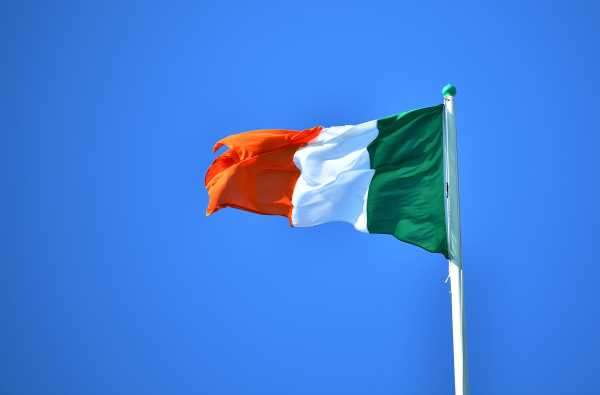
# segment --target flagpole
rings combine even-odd
[[[454,106],[454,97],[456,93],[456,89],[453,85],[447,84],[442,91],[444,99],[444,157],[445,179],[445,206],[449,256],[449,276],[451,291],[452,326],[453,340],[455,395],[468,395],[466,342],[465,329],[463,286],[463,271],[461,247],[460,218],[459,188],[457,154],[456,132]]]

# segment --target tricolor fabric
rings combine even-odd
[[[230,148],[214,160],[206,174],[205,183],[209,196],[207,216],[226,206],[258,213],[286,216],[293,227],[305,227],[338,221],[350,223],[360,232],[390,234],[401,240],[448,257],[444,202],[443,133],[443,104],[407,112],[362,124],[330,127],[316,127],[302,131],[286,130],[259,130],[233,135],[220,140],[214,147],[214,152],[224,145]]]

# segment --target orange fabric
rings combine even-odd
[[[205,178],[205,183],[209,196],[209,201],[206,214],[210,215],[222,208],[232,207],[257,213],[286,216],[291,220],[292,206],[291,200],[293,191],[300,172],[293,162],[293,156],[298,149],[317,137],[322,128],[315,127],[304,131],[282,130],[258,130],[229,136],[217,142],[213,148],[213,152],[225,145],[230,149],[217,157],[208,169]]]

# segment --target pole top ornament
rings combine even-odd
[[[451,84],[448,84],[444,86],[442,90],[442,95],[445,97],[449,97],[447,96],[453,97],[455,96],[457,91],[455,86]]]

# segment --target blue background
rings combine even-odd
[[[592,2],[504,2],[500,5],[405,2],[270,3],[172,2],[142,2],[38,2],[5,4],[2,27],[2,184],[1,367],[0,394],[451,394],[453,384],[449,296],[444,259],[386,236],[364,235],[341,223],[306,229],[290,229],[285,219],[226,209],[207,219],[203,173],[214,157],[209,148],[222,136],[250,129],[277,127],[292,128],[355,123],[441,102],[440,88],[449,81],[458,87],[457,103],[471,393],[476,394],[600,394],[600,347],[599,258],[594,254],[600,242],[599,174],[600,9]]]

